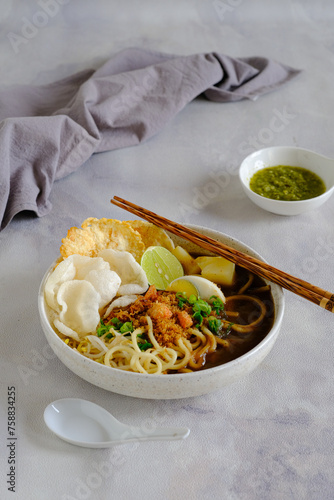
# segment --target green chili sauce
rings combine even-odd
[[[276,200],[287,201],[298,201],[313,198],[324,193],[326,189],[324,182],[319,176],[307,169],[300,167],[277,165],[279,166],[267,167],[260,170],[253,175],[250,181],[250,189],[256,193],[264,197]]]

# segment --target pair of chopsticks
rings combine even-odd
[[[136,215],[176,235],[192,242],[203,248],[223,257],[232,262],[250,271],[259,276],[279,285],[284,288],[316,304],[330,312],[334,312],[334,294],[286,273],[259,260],[200,233],[156,214],[146,209],[121,198],[114,196],[111,203]]]

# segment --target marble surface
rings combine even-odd
[[[55,183],[50,197],[53,207],[50,214],[40,219],[28,213],[18,215],[0,235],[1,425],[0,498],[32,499],[60,499],[177,500],[181,499],[274,500],[288,499],[329,500],[334,497],[333,462],[334,443],[333,348],[333,318],[330,313],[286,291],[286,311],[279,339],[265,361],[247,378],[217,392],[194,399],[159,401],[125,397],[96,388],[74,375],[55,358],[42,334],[37,308],[38,287],[45,271],[58,254],[61,239],[71,226],[80,224],[88,216],[128,219],[127,213],[109,204],[113,195],[121,196],[177,221],[199,224],[228,233],[254,248],[271,264],[326,289],[334,290],[334,233],[333,229],[334,197],[315,212],[288,218],[266,213],[254,205],[244,195],[236,174],[241,160],[255,149],[275,145],[296,145],[333,157],[334,7],[332,1],[244,0],[173,0],[169,2],[143,0],[81,2],[77,0],[3,1],[1,5],[0,84],[6,86],[22,83],[46,84],[86,68],[97,67],[118,50],[132,46],[178,54],[217,51],[236,57],[265,56],[304,70],[298,77],[280,89],[255,101],[220,104],[198,99],[189,104],[161,133],[139,146],[94,155],[77,172]],[[43,423],[43,410],[51,401],[66,397],[81,397],[96,402],[114,413],[120,421],[149,427],[161,425],[190,426],[190,436],[183,442],[154,442],[124,445],[110,450],[79,449],[54,437]],[[8,435],[8,392],[15,391],[16,441]],[[11,473],[15,492],[9,491]]]

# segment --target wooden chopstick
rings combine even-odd
[[[224,257],[228,260],[270,281],[275,283],[292,292],[310,301],[331,312],[334,312],[334,294],[284,272],[266,263],[246,254],[224,244],[214,239],[197,232],[180,224],[165,218],[155,213],[114,195],[111,203],[132,213],[180,237],[190,241],[207,250]]]

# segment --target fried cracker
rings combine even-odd
[[[174,244],[172,240],[163,229],[147,221],[141,220],[133,220],[131,221],[126,221],[129,225],[139,233],[145,246],[145,249],[151,246],[162,246],[171,251],[174,249]]]
[[[110,248],[121,251],[127,251],[131,253],[139,263],[145,248],[140,233],[133,228],[126,222],[113,219],[106,219],[88,218],[82,223],[81,228],[73,227],[69,229],[67,237],[62,240],[62,245],[60,248],[61,255],[65,258],[73,254],[77,254],[95,257],[102,249]]]

